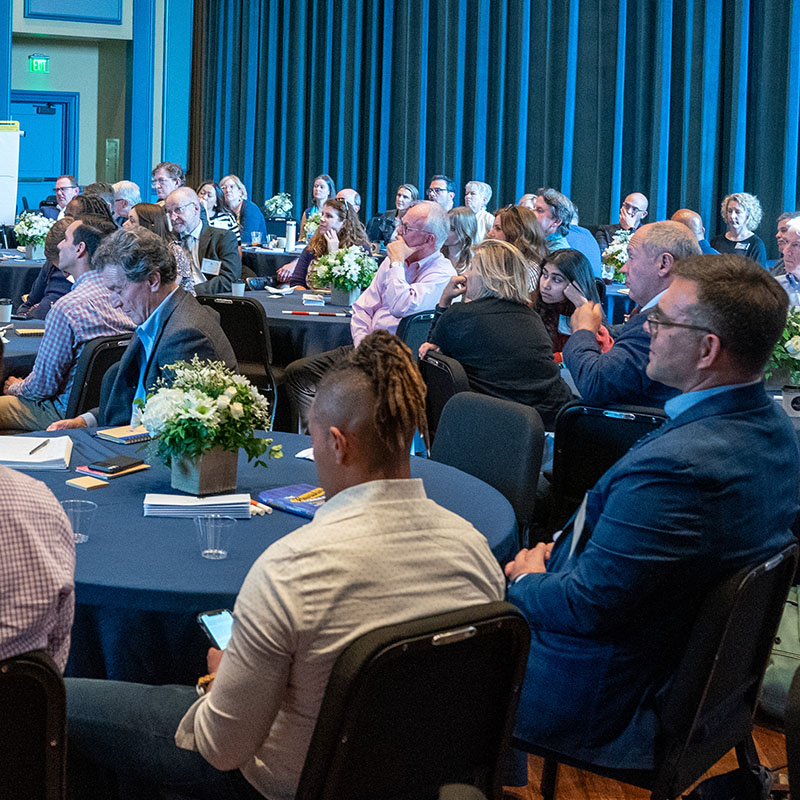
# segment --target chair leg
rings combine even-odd
[[[555,800],[557,789],[559,764],[556,760],[549,758],[544,758],[540,786],[540,790],[544,800]]]

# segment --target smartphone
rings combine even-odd
[[[220,610],[209,611],[198,614],[197,620],[201,627],[205,632],[214,647],[223,650],[228,646],[232,633],[233,617],[231,611],[227,609],[218,609]]]
[[[143,460],[128,456],[119,455],[108,459],[89,464],[90,469],[110,474],[113,474],[143,464]]]

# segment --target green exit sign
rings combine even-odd
[[[41,54],[34,54],[29,56],[29,72],[34,73],[49,73],[49,56]]]

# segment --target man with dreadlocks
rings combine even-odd
[[[270,546],[252,567],[237,598],[232,640],[225,652],[209,650],[209,670],[215,674],[210,690],[198,700],[192,687],[155,687],[75,679],[68,681],[70,752],[153,784],[204,796],[222,784],[229,793],[213,796],[280,800],[294,797],[330,671],[339,653],[357,637],[377,627],[496,600],[504,597],[504,578],[484,538],[468,522],[426,498],[421,480],[410,478],[409,450],[414,431],[425,427],[425,388],[408,348],[391,333],[377,330],[323,377],[310,411],[309,421],[319,479],[328,499],[311,522]]]

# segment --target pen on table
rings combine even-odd
[[[29,451],[28,455],[32,455],[34,454],[48,445],[50,440],[46,439],[38,444],[34,448]]]
[[[287,310],[283,310],[282,314],[299,315],[324,316],[339,317],[344,317],[351,316],[351,312],[328,312],[306,311]]]
[[[253,506],[264,511],[265,513],[270,514],[272,513],[272,507],[262,504],[251,498],[250,502],[252,506]]]

